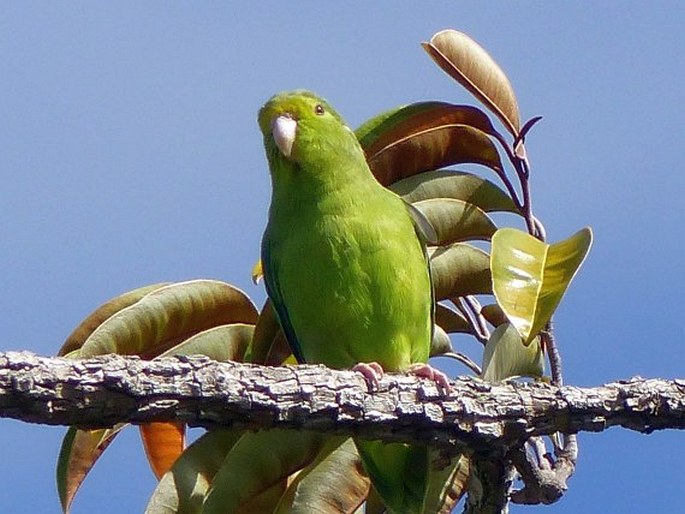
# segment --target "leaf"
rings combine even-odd
[[[241,506],[235,514],[240,514],[269,513],[273,512],[287,488],[289,479],[285,479],[278,482],[252,498]]]
[[[503,166],[497,148],[487,134],[470,126],[457,124],[437,124],[433,126],[428,126],[419,131],[408,134],[371,154],[367,153],[367,163],[378,181],[385,186],[412,175],[456,164],[467,163],[480,164],[495,170],[502,170]]]
[[[506,315],[499,305],[495,304],[490,304],[482,307],[480,311],[481,314],[492,326],[497,327],[508,322],[508,319]]]
[[[334,440],[337,447],[328,453],[322,451],[319,458],[299,473],[282,498],[277,507],[274,514],[308,514],[314,512],[318,514],[326,514],[353,513],[365,500],[369,492],[370,482],[364,471],[359,455],[352,439],[348,437],[341,445],[338,439]]]
[[[492,293],[492,287],[488,254],[482,250],[463,243],[455,243],[446,247],[432,247],[428,249],[432,277],[436,301],[474,294],[488,294]]]
[[[544,357],[539,338],[535,338],[530,344],[525,344],[515,327],[508,323],[498,327],[492,334],[485,347],[483,361],[483,379],[493,382],[499,382],[511,377],[523,376],[538,378],[544,374]]]
[[[153,422],[140,425],[139,430],[147,458],[153,472],[157,479],[160,479],[172,466],[179,456],[183,453],[185,446],[185,423],[179,422]]]
[[[367,121],[355,131],[357,137],[362,147],[367,155],[374,155],[383,148],[403,138],[410,134],[419,132],[427,127],[442,125],[465,125],[470,126],[495,137],[499,135],[486,114],[476,107],[467,105],[457,105],[449,103],[436,101],[425,101],[398,107],[385,112]]]
[[[448,333],[472,333],[472,328],[470,323],[464,315],[441,304],[436,304],[435,317],[435,323]]]
[[[70,426],[63,440],[57,462],[56,478],[58,493],[63,512],[68,513],[74,498],[83,481],[101,455],[126,424],[120,424],[110,429],[82,430]]]
[[[257,364],[265,364],[267,358],[271,349],[275,339],[281,329],[271,300],[267,298],[258,317],[255,327],[252,340],[248,349],[246,357],[247,361]]]
[[[226,456],[242,435],[242,431],[232,429],[208,431],[190,445],[174,464],[169,472],[164,475],[158,484],[145,510],[145,514],[199,514],[202,510],[204,499],[210,488],[214,478],[223,463]]]
[[[77,328],[70,334],[58,352],[58,356],[65,356],[69,353],[81,348],[86,339],[90,336],[95,329],[111,316],[117,312],[135,303],[148,294],[170,284],[165,282],[142,287],[123,294],[112,299],[103,304],[81,322]]]
[[[501,189],[491,182],[471,173],[448,170],[438,170],[434,171],[428,171],[399,180],[388,187],[401,196],[408,202],[413,203],[434,198],[451,198],[464,201],[474,205],[486,212],[502,211],[506,212],[519,213],[512,199]]]
[[[242,362],[247,348],[252,338],[255,328],[253,324],[237,323],[232,323],[211,328],[194,335],[158,356],[163,357],[181,355],[204,355],[219,362],[232,361]]]
[[[509,319],[519,332],[526,343],[530,342],[549,321],[586,256],[592,243],[592,231],[588,228],[584,228],[569,238],[551,245],[544,243],[524,232],[510,228],[504,228],[497,231],[492,239],[491,260],[493,290],[498,303]]]
[[[255,323],[258,315],[256,308],[244,292],[226,283],[213,280],[194,280],[173,284],[153,291],[134,304],[117,312],[100,325],[88,338],[81,348],[81,357],[85,358],[108,353],[131,354],[153,357],[195,334],[218,325],[233,323]]]
[[[452,352],[453,350],[449,336],[446,331],[442,329],[439,325],[435,325],[432,338],[430,350],[430,357],[434,357],[442,355],[449,352]]]
[[[469,162],[484,165],[497,170],[502,170],[502,164],[496,147],[489,136],[501,138],[485,113],[473,106],[457,105],[441,102],[421,102],[396,108],[378,115],[365,123],[355,132],[366,155],[369,166],[378,180],[386,186],[404,177],[454,164]]]
[[[439,449],[429,449],[429,455],[430,463],[428,489],[426,495],[426,499],[423,510],[423,514],[450,514],[463,495],[466,493],[470,474],[470,461],[465,455],[446,455]]]
[[[417,202],[413,204],[426,218],[437,234],[437,240],[434,244],[441,246],[456,242],[471,240],[489,240],[498,228],[484,211],[472,204],[459,200],[444,198],[436,198]]]
[[[518,106],[513,89],[506,75],[488,53],[477,43],[466,34],[453,30],[444,30],[435,34],[428,43],[422,43],[423,47],[433,60],[449,75],[470,92],[499,118],[510,133],[514,136],[518,135],[520,128],[520,120]]]
[[[372,484],[364,508],[363,514],[388,514],[387,510],[379,494]]]
[[[203,514],[222,514],[228,512],[236,512],[245,504],[258,495],[315,460],[329,436],[313,432],[295,430],[272,429],[245,433],[228,454],[221,467],[216,474],[210,491],[205,500]]]

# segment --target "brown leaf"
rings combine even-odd
[[[466,34],[453,30],[444,30],[435,34],[428,43],[423,43],[422,46],[431,57],[442,69],[470,92],[499,118],[507,129],[515,137],[520,131],[520,120],[517,102],[513,89],[506,75],[499,66],[483,48]]]
[[[140,425],[139,429],[143,446],[152,470],[158,480],[170,469],[177,459],[183,452],[185,448],[185,423],[173,422],[154,422]]]
[[[496,148],[488,136],[503,139],[493,126],[487,115],[476,107],[432,101],[414,103],[387,111],[369,120],[360,127],[355,132],[366,155],[371,170],[381,183],[388,185],[403,177],[449,165],[467,162],[481,164],[499,170],[502,166]]]
[[[83,481],[99,458],[115,437],[127,424],[119,424],[110,429],[82,430],[71,426],[64,437],[57,463],[57,487],[63,512],[68,513],[72,502]]]
[[[448,333],[472,333],[471,325],[464,315],[441,304],[436,304],[435,319],[435,323]]]
[[[389,143],[375,152],[367,155],[368,165],[380,183],[387,186],[408,176],[460,163],[471,163],[480,164],[496,170],[502,170],[503,166],[497,148],[488,135],[480,130],[467,125],[457,124],[433,124],[412,132]]]

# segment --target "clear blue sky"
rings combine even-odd
[[[305,87],[326,95],[353,127],[382,110],[410,101],[433,99],[472,103],[472,99],[431,63],[418,44],[442,28],[457,28],[477,38],[504,67],[517,91],[522,117],[545,116],[529,138],[536,211],[555,241],[588,224],[595,230],[595,245],[555,319],[568,383],[589,386],[631,376],[684,377],[682,303],[685,272],[682,152],[685,145],[685,10],[680,2],[347,2],[334,5],[320,2],[173,2],[121,2],[4,2],[0,11],[0,308],[0,350],[27,349],[43,355],[54,354],[73,327],[100,303],[122,292],[157,281],[203,277],[223,279],[243,288],[260,304],[265,293],[249,281],[268,207],[269,183],[255,118],[258,107],[275,91]],[[685,433],[640,435],[613,428],[602,435],[582,435],[579,466],[564,500],[544,511],[564,513],[681,512],[685,466]],[[0,419],[0,511],[18,514],[60,512],[54,484],[54,465],[64,429],[35,426]],[[133,428],[113,443],[87,480],[74,505],[73,513],[142,512],[154,484]],[[543,512],[543,508],[512,507],[512,512]]]

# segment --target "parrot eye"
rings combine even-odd
[[[325,113],[325,109],[324,108],[321,104],[317,104],[314,110],[315,114],[320,116],[324,114]]]

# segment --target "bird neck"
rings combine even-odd
[[[335,208],[337,204],[356,204],[373,195],[381,186],[372,174],[364,160],[360,162],[348,161],[343,165],[334,165],[323,162],[316,166],[310,166],[305,169],[294,164],[282,169],[278,176],[272,178],[272,205],[278,205],[288,209],[298,209],[304,206],[311,206]]]

